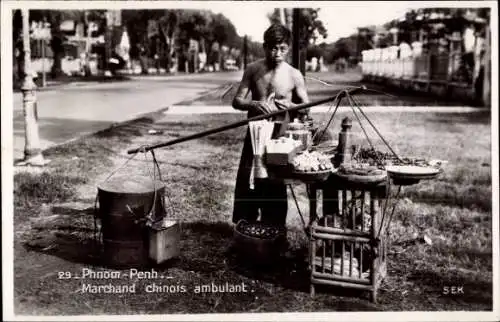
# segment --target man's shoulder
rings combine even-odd
[[[301,76],[300,70],[296,68],[289,64],[288,65],[290,69],[294,74],[294,75],[298,75],[299,73]]]
[[[265,67],[265,63],[264,59],[260,59],[260,60],[255,61],[249,64],[248,65],[246,71],[251,73],[261,69]]]
[[[287,63],[290,73],[295,80],[302,79],[303,79],[303,77],[302,73],[298,69]]]

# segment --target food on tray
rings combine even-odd
[[[306,151],[294,157],[292,164],[295,171],[300,172],[315,172],[331,170],[333,169],[333,165],[331,162],[329,157],[318,152],[310,152]]]
[[[265,239],[271,239],[275,238],[284,233],[283,228],[268,225],[260,223],[254,223],[242,222],[238,227],[239,232],[250,237]]]
[[[393,155],[389,153],[384,153],[380,151],[376,150],[372,148],[360,148],[360,149],[354,153],[353,158],[355,160],[362,163],[368,163],[372,165],[379,164],[384,161],[393,157]]]
[[[343,164],[339,166],[338,171],[339,174],[351,175],[366,176],[383,175],[384,171],[378,168],[367,163],[349,163],[347,164]]]
[[[383,165],[389,171],[394,173],[415,174],[429,174],[438,173],[441,166],[447,163],[447,161],[439,160],[431,160],[429,161],[423,158],[413,157],[397,157],[393,154],[380,152],[372,148],[361,148],[354,157],[355,160],[361,163],[367,163],[371,165]]]

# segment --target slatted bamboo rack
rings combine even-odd
[[[385,234],[378,234],[381,223],[382,205],[386,195],[387,184],[384,182],[380,184],[369,186],[357,186],[343,182],[332,176],[326,182],[309,186],[310,214],[310,250],[309,254],[310,276],[310,295],[315,296],[315,285],[326,285],[370,291],[370,300],[376,303],[377,291],[386,274],[387,241]],[[322,216],[318,216],[317,210],[318,192],[322,196],[323,212]]]

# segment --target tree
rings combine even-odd
[[[64,47],[63,45],[66,37],[60,28],[62,22],[66,20],[72,20],[78,22],[84,22],[84,11],[80,10],[30,10],[30,21],[42,21],[46,19],[51,24],[51,39],[50,44],[53,54],[53,62],[51,70],[51,77],[56,78],[62,75],[61,61],[64,55]]]
[[[243,46],[243,39],[237,34],[236,29],[230,20],[226,18],[223,14],[216,14],[208,10],[190,10],[171,9],[167,10],[124,10],[122,14],[123,20],[127,27],[130,36],[132,47],[136,47],[137,44],[141,44],[146,48],[148,44],[148,21],[153,20],[158,22],[159,32],[157,36],[168,49],[165,54],[168,60],[177,50],[183,57],[183,53],[186,49],[191,39],[199,41],[201,50],[206,52],[208,57],[218,56],[218,51],[211,53],[214,44],[220,47],[224,45],[230,48],[237,48],[241,50]],[[262,44],[252,41],[248,41],[248,54],[257,57],[262,57],[263,53]]]
[[[13,41],[13,49],[14,75],[13,73],[14,79],[14,84],[17,84],[22,78],[24,73],[23,66],[24,55],[22,55],[23,50],[22,33],[22,19],[21,10],[15,10],[13,14],[13,33],[12,37]]]
[[[306,48],[312,41],[313,45],[319,37],[326,38],[327,36],[327,31],[322,21],[318,17],[319,8],[300,8],[300,18],[302,23],[302,27],[300,33],[300,37],[301,47]],[[276,23],[281,23],[281,13],[279,8],[275,8],[272,13],[268,14],[268,18],[271,24]],[[284,10],[290,10],[289,8]]]

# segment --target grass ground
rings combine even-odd
[[[370,303],[362,293],[336,289],[320,289],[315,298],[310,298],[305,258],[307,244],[296,209],[291,202],[287,224],[289,228],[290,256],[279,260],[279,264],[266,270],[255,270],[238,262],[230,247],[233,235],[231,217],[234,182],[245,129],[239,128],[156,151],[169,199],[169,213],[181,221],[181,255],[177,260],[155,269],[163,275],[163,279],[141,279],[97,280],[59,279],[60,272],[80,273],[83,268],[103,269],[93,243],[94,227],[93,209],[97,184],[128,159],[126,149],[151,144],[240,120],[244,115],[170,115],[156,123],[146,118],[46,151],[46,157],[54,161],[41,173],[18,172],[14,177],[15,282],[15,313],[31,315],[217,313],[242,312],[425,311],[486,311],[492,309],[492,242],[490,114],[486,112],[465,114],[405,113],[369,113],[370,118],[401,155],[415,155],[449,160],[444,173],[434,181],[423,181],[404,190],[391,227],[388,275],[382,285],[377,305]],[[89,294],[80,292],[82,282],[97,284],[116,283],[136,283],[136,294]],[[212,282],[217,284],[232,283],[246,283],[249,293],[196,293],[192,291],[195,286]],[[129,176],[149,176],[152,165],[150,154],[137,156],[116,174]],[[152,294],[144,292],[145,284],[184,285],[188,292]],[[307,217],[307,202],[303,187],[296,186],[300,207]],[[443,294],[444,287],[463,287],[464,294]],[[426,235],[432,240],[432,245],[415,241],[413,234]],[[154,137],[146,133],[151,128],[163,130],[163,135]],[[330,128],[338,133],[341,114]],[[313,115],[319,122],[325,115]]]

